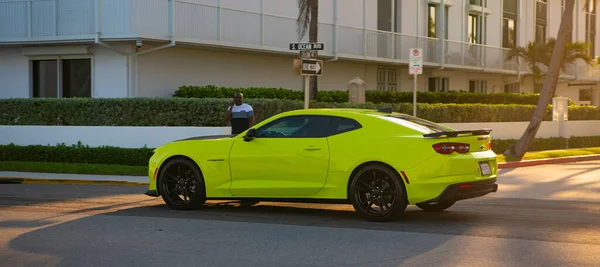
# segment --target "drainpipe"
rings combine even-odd
[[[168,44],[157,47],[143,51],[137,52],[135,54],[135,76],[136,80],[135,85],[135,89],[134,93],[136,97],[139,93],[139,78],[138,59],[137,61],[138,56],[159,50],[168,48],[173,47],[176,45],[174,29],[175,20],[174,19],[174,6],[175,0],[169,0],[168,4],[169,20],[169,33],[170,41]]]
[[[334,45],[333,49],[334,53],[334,58],[327,61],[325,62],[333,62],[338,60],[338,33],[338,27],[339,29],[338,20],[338,2],[337,0],[333,0],[333,18],[334,22],[333,35],[334,33],[333,39]]]

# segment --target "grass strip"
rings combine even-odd
[[[595,155],[600,154],[600,147],[592,147],[590,148],[564,149],[560,150],[552,150],[532,152],[527,152],[524,156],[522,160],[528,160],[545,159],[567,157],[574,156]],[[515,158],[507,158],[503,155],[498,155],[498,162],[505,162],[520,161]]]

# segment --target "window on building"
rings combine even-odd
[[[81,59],[54,59],[32,60],[32,73],[31,77],[32,81],[33,97],[63,98],[78,97],[91,97],[91,86],[92,82],[91,77],[91,61],[88,57]]]
[[[588,44],[588,52],[591,57],[595,57],[596,33],[596,14],[595,3],[594,5],[595,0],[587,0],[588,8],[585,13],[586,13],[586,26],[585,30],[586,34],[585,39]]]
[[[398,83],[398,81],[397,83],[399,72],[398,74],[398,69],[394,68],[380,67],[378,67],[377,86],[377,90],[384,91],[397,91]]]
[[[580,89],[579,92],[579,101],[591,101],[592,99],[592,89]]]
[[[520,91],[520,84],[518,83],[508,83],[510,84],[505,84],[504,88],[504,92],[507,93],[519,93]]]
[[[482,6],[482,0],[470,0],[469,3],[471,5]]]
[[[487,81],[483,80],[469,80],[469,92],[482,93],[487,93]]]
[[[535,84],[534,89],[534,93],[539,94],[541,91],[543,84],[544,83],[538,83],[540,82],[536,83]]]
[[[541,43],[545,43],[546,41],[547,17],[547,0],[536,0],[536,12],[535,35],[535,41]]]
[[[399,0],[386,0],[384,1],[378,1],[377,6],[378,30],[392,32],[400,32],[399,27],[398,8]]]
[[[483,36],[482,31],[482,16],[475,14],[469,14],[468,25],[468,35],[469,33],[468,39],[470,43],[477,44],[483,44],[482,37]]]
[[[448,92],[449,90],[449,78],[445,77],[430,77],[428,80],[428,91],[431,92]]]
[[[502,34],[503,40],[503,48],[509,48],[517,45],[516,38],[517,40],[517,27],[518,5],[518,0],[503,0],[503,30]]]
[[[438,25],[441,16],[438,5],[430,3],[428,6],[428,37],[433,38],[440,38],[439,34],[440,30],[440,25]],[[444,39],[448,39],[448,24],[449,20],[448,17],[449,8],[445,7],[444,11],[445,15],[444,30]]]

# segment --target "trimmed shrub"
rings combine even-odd
[[[40,98],[31,99],[0,99],[0,125],[61,125],[84,126],[223,126],[228,125],[223,120],[226,109],[230,103],[231,99],[187,98],[117,98],[109,99],[87,98],[68,98],[62,99]],[[504,122],[529,121],[536,106],[529,105],[449,104],[418,104],[418,116],[425,119],[440,123],[467,122]],[[244,101],[254,107],[257,122],[279,113],[303,108],[303,101],[272,99],[248,99]],[[383,103],[376,104],[372,103],[361,104],[312,102],[311,108],[359,108],[376,109],[384,107],[392,107],[393,111],[412,114],[412,103],[399,103],[395,104]],[[569,111],[569,120],[600,120],[600,110],[594,107],[570,106]],[[544,120],[551,120],[551,107],[548,106]]]
[[[247,99],[252,99],[259,98],[270,99],[303,100],[305,95],[302,91],[280,88],[258,88],[254,87],[244,88],[236,88],[220,87],[212,85],[206,86],[181,86],[173,94],[174,97],[188,98],[224,98],[231,99],[236,92],[242,92]],[[447,92],[417,92],[418,103],[444,103],[467,104],[471,103],[488,104],[508,104],[537,105],[539,94],[490,93],[476,93],[460,91],[451,91]],[[409,91],[399,92],[381,91],[367,90],[365,93],[366,102],[379,103],[412,103],[413,99],[413,93]],[[318,91],[316,102],[336,103],[341,103],[348,102],[349,94],[347,90],[337,90],[333,91]],[[569,99],[570,105],[575,104]]]
[[[44,146],[40,145],[18,146],[10,143],[10,145],[0,145],[0,161],[60,162],[67,163],[113,164],[139,166],[146,166],[152,154],[153,148],[124,148],[105,146],[107,147],[91,147],[81,144],[69,146],[62,144],[55,146]]]
[[[102,147],[91,147],[81,144],[69,146],[62,144],[55,146],[44,146],[40,145],[20,146],[12,144],[8,145],[0,145],[0,161],[23,161],[46,162],[80,163],[101,164],[112,164],[138,166],[147,166],[150,156],[151,158],[153,148],[136,148],[138,149],[112,147],[108,146]],[[561,138],[535,138],[530,146],[529,151],[536,151],[562,149],[566,148],[567,139]],[[568,139],[569,144],[569,148],[600,147],[600,136],[592,136],[590,137],[572,137]],[[498,140],[492,139],[493,151],[499,155],[519,140]]]

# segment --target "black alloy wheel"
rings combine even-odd
[[[369,221],[374,221],[381,222],[388,221],[398,216],[404,212],[408,204],[407,201],[405,188],[403,183],[400,179],[399,175],[388,167],[380,164],[373,164],[362,168],[352,179],[349,192],[351,201],[356,211],[364,218]]]
[[[202,175],[196,164],[188,159],[179,158],[170,161],[161,169],[158,180],[158,184],[161,196],[165,202],[170,208],[178,210],[187,210],[200,208],[204,204],[206,200],[204,180]]]

